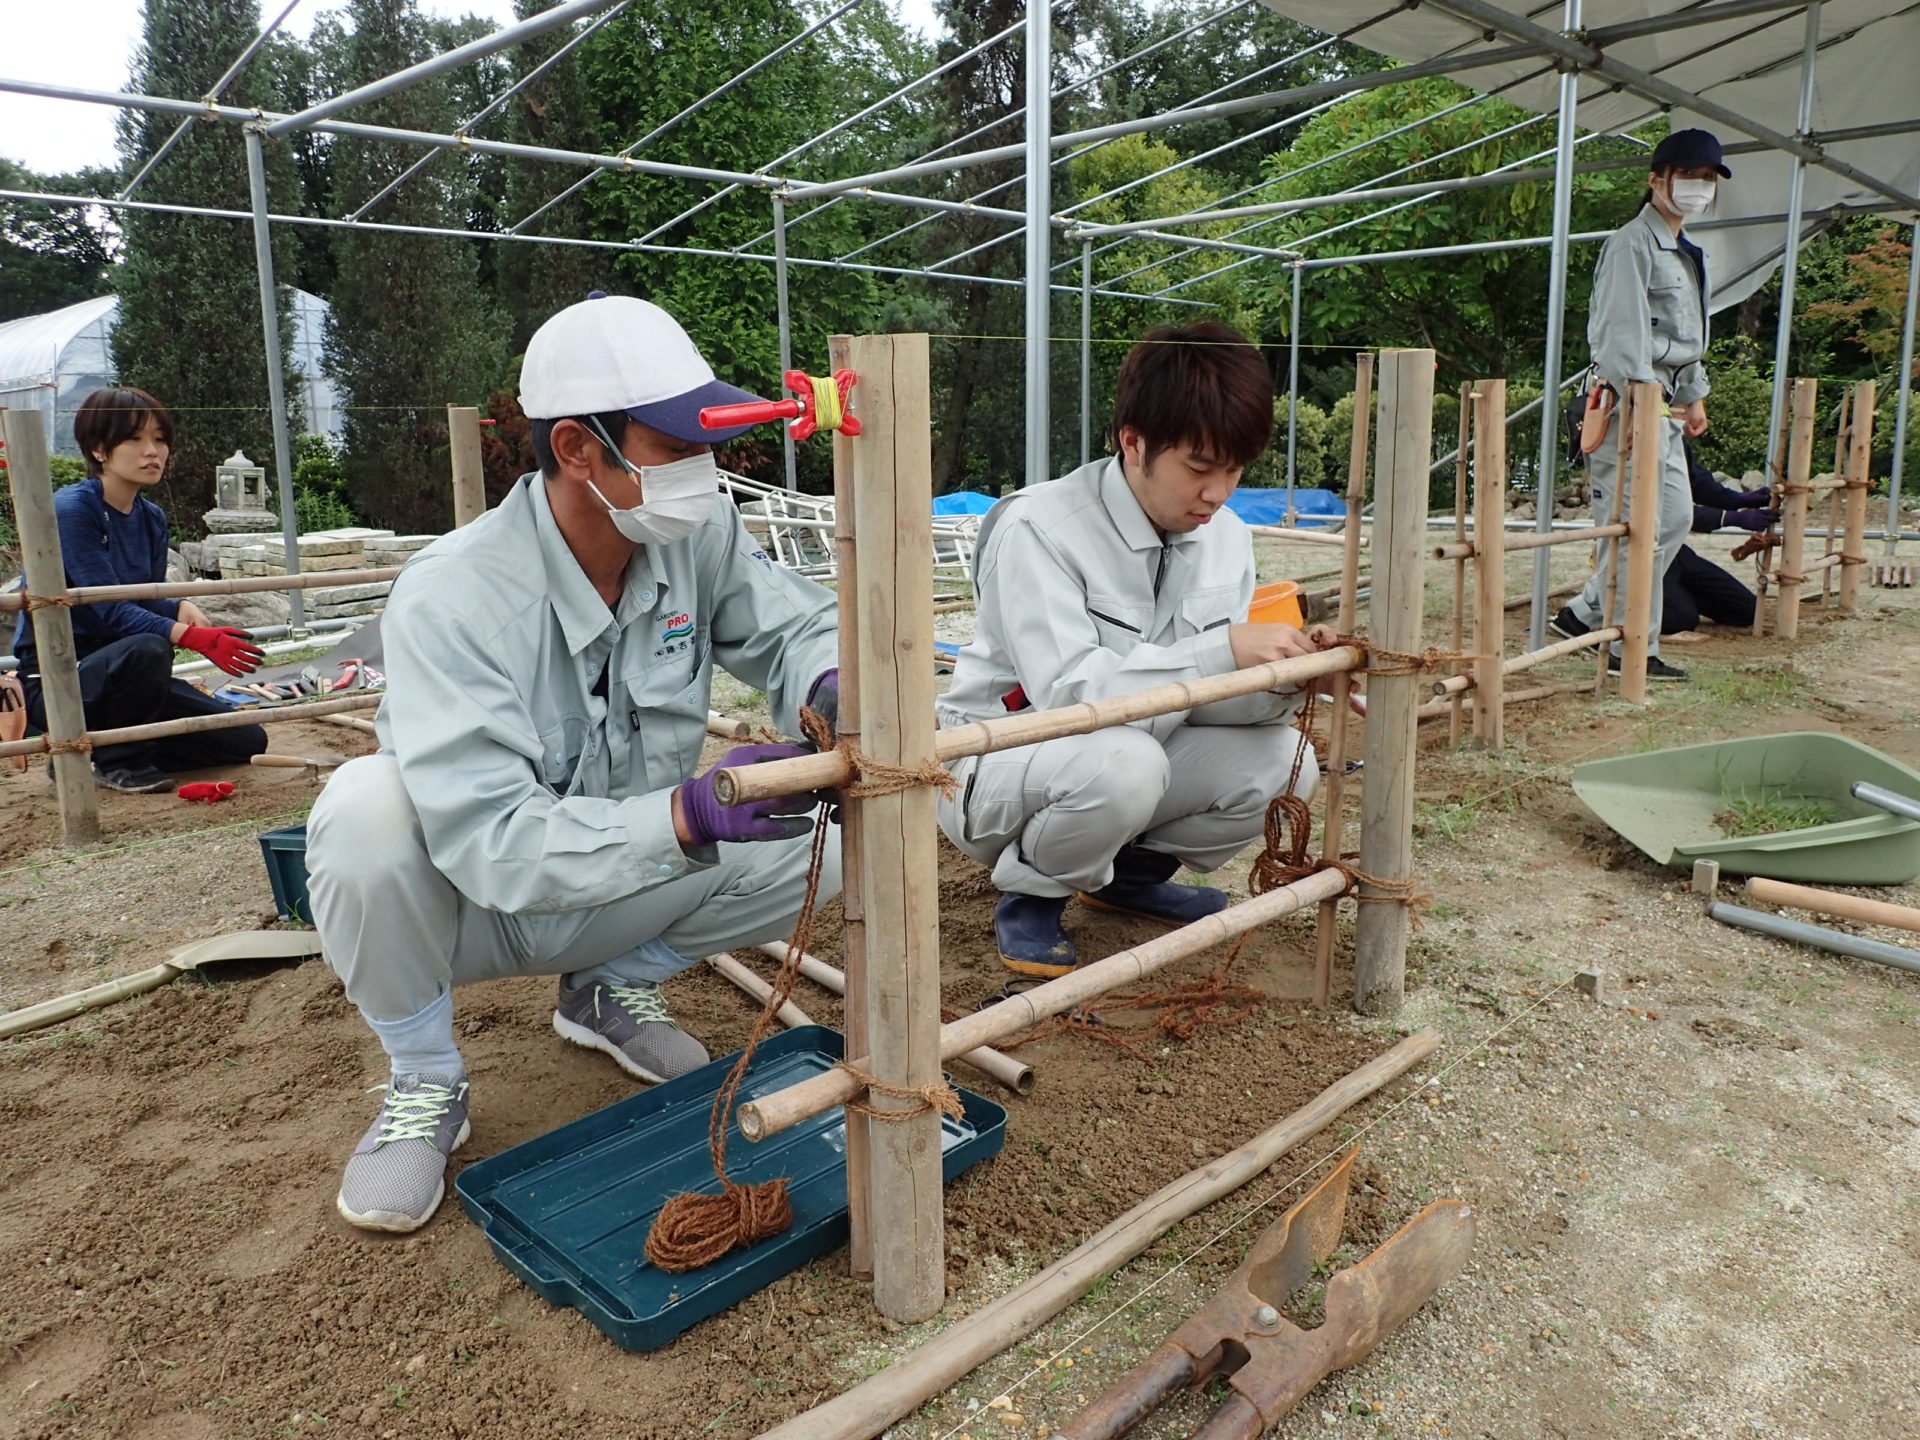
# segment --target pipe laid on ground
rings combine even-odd
[[[1904,818],[1920,820],[1920,803],[1910,798],[1866,782],[1855,782],[1850,788],[1850,793],[1856,798],[1867,804]]]
[[[1138,1256],[1176,1224],[1247,1183],[1287,1153],[1327,1127],[1353,1105],[1384,1087],[1439,1048],[1440,1035],[1431,1028],[1419,1031],[1330,1086],[1278,1124],[1217,1159],[1194,1170],[1141,1201],[1081,1245],[1004,1296],[959,1319],[918,1348],[842,1394],[765,1431],[758,1440],[870,1440],[993,1357],[1034,1332],[1118,1268]]]
[[[1716,902],[1709,905],[1707,913],[1713,919],[1783,940],[1812,946],[1852,958],[1876,962],[1920,974],[1920,951],[1860,937],[1740,906]]]

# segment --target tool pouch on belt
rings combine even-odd
[[[1599,382],[1590,387],[1586,395],[1586,404],[1582,415],[1579,436],[1580,451],[1589,455],[1598,449],[1605,438],[1618,398],[1617,392],[1605,382]]]
[[[17,676],[11,673],[0,673],[0,742],[12,742],[24,738],[27,725],[26,707],[23,688]],[[28,763],[27,756],[22,755],[10,757],[15,769],[26,770]]]

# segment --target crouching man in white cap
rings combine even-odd
[[[421,551],[396,584],[382,625],[389,689],[378,718],[381,752],[341,766],[312,811],[308,856],[314,913],[326,957],[386,1051],[392,1075],[381,1111],[348,1162],[336,1205],[349,1222],[399,1232],[424,1225],[443,1196],[446,1157],[468,1137],[468,1085],[453,1026],[453,986],[508,975],[559,974],[554,1030],[647,1082],[668,1080],[708,1062],[707,1050],[671,1020],[659,984],[706,954],[785,936],[803,900],[815,794],[723,808],[707,775],[697,776],[714,663],[769,695],[777,724],[794,734],[803,703],[831,718],[837,709],[837,633],[832,595],[766,559],[719,490],[711,446],[740,432],[701,428],[702,407],[756,398],[718,381],[681,327],[659,307],[635,298],[597,296],[554,315],[530,340],[520,392],[540,473],[522,477],[499,507]],[[793,745],[735,749],[723,764],[806,753]],[[838,892],[837,845],[820,893]]]

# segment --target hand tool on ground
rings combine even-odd
[[[302,959],[320,954],[321,946],[316,931],[245,931],[191,943],[174,949],[166,961],[145,970],[0,1016],[0,1040],[63,1021],[82,1013],[157,988],[184,973],[214,962],[248,959]]]
[[[1280,1313],[1289,1296],[1306,1284],[1340,1242],[1355,1151],[1349,1151],[1332,1173],[1258,1238],[1235,1273],[1214,1297],[1148,1357],[1055,1433],[1051,1440],[1116,1440],[1152,1413],[1176,1389],[1223,1377],[1232,1391],[1191,1440],[1254,1440],[1296,1404],[1326,1375],[1359,1362],[1464,1266],[1471,1250],[1476,1224],[1472,1209],[1459,1201],[1435,1201],[1362,1261],[1335,1274],[1325,1287],[1325,1322],[1310,1331],[1295,1326]]]

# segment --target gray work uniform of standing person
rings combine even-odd
[[[1264,449],[1272,429],[1272,383],[1263,357],[1234,330],[1212,322],[1152,330],[1126,357],[1117,380],[1113,420],[1116,454],[998,501],[982,522],[974,568],[977,603],[975,638],[960,650],[951,686],[937,707],[942,727],[1093,700],[1313,652],[1320,644],[1292,626],[1245,623],[1255,582],[1251,540],[1245,525],[1224,506],[1246,465]],[[1227,896],[1211,887],[1170,883],[1179,867],[1214,871],[1262,832],[1266,808],[1300,762],[1300,795],[1310,796],[1319,776],[1312,752],[1292,722],[1300,695],[1265,693],[954,763],[959,790],[939,803],[938,820],[951,843],[991,869],[1000,892],[994,922],[1003,963],[1021,975],[1058,976],[1078,962],[1062,921],[1069,899],[1179,925],[1224,908]]]
[[[383,622],[388,690],[378,718],[381,752],[342,765],[313,808],[308,853],[313,910],[326,958],[387,1052],[392,1077],[382,1109],[347,1164],[336,1207],[362,1227],[403,1232],[425,1223],[443,1196],[446,1156],[468,1136],[467,1079],[453,1033],[453,987],[505,975],[561,975],[553,1029],[645,1081],[667,1080],[708,1062],[706,1049],[671,1020],[659,984],[706,954],[786,935],[805,895],[815,794],[722,808],[698,766],[714,664],[768,693],[777,722],[793,734],[803,702],[831,718],[837,711],[837,613],[827,590],[769,562],[719,488],[711,446],[740,432],[704,430],[701,407],[756,398],[717,380],[681,327],[659,307],[631,297],[596,297],[557,313],[530,340],[520,394],[540,472],[522,477],[499,506],[420,552],[397,582]],[[795,745],[735,749],[722,765],[809,753]],[[822,895],[838,891],[837,863],[822,878]]]
[[[1668,135],[1653,152],[1647,197],[1635,217],[1606,240],[1596,265],[1587,330],[1596,377],[1624,397],[1631,382],[1656,382],[1669,405],[1660,425],[1659,497],[1652,605],[1649,624],[1648,679],[1685,680],[1685,672],[1659,658],[1664,578],[1684,543],[1694,515],[1683,439],[1707,430],[1705,398],[1711,389],[1702,362],[1708,339],[1709,290],[1704,255],[1681,231],[1685,220],[1712,205],[1717,177],[1730,178],[1717,136],[1692,128]],[[1573,636],[1619,619],[1603,617],[1609,574],[1619,555],[1615,540],[1599,540],[1597,568],[1579,595],[1558,615],[1551,629]],[[1609,523],[1622,467],[1617,443],[1624,409],[1617,407],[1604,440],[1586,458],[1595,523]],[[1617,603],[1623,616],[1625,603],[1623,564]],[[1619,645],[1614,643],[1612,666],[1618,667]]]

